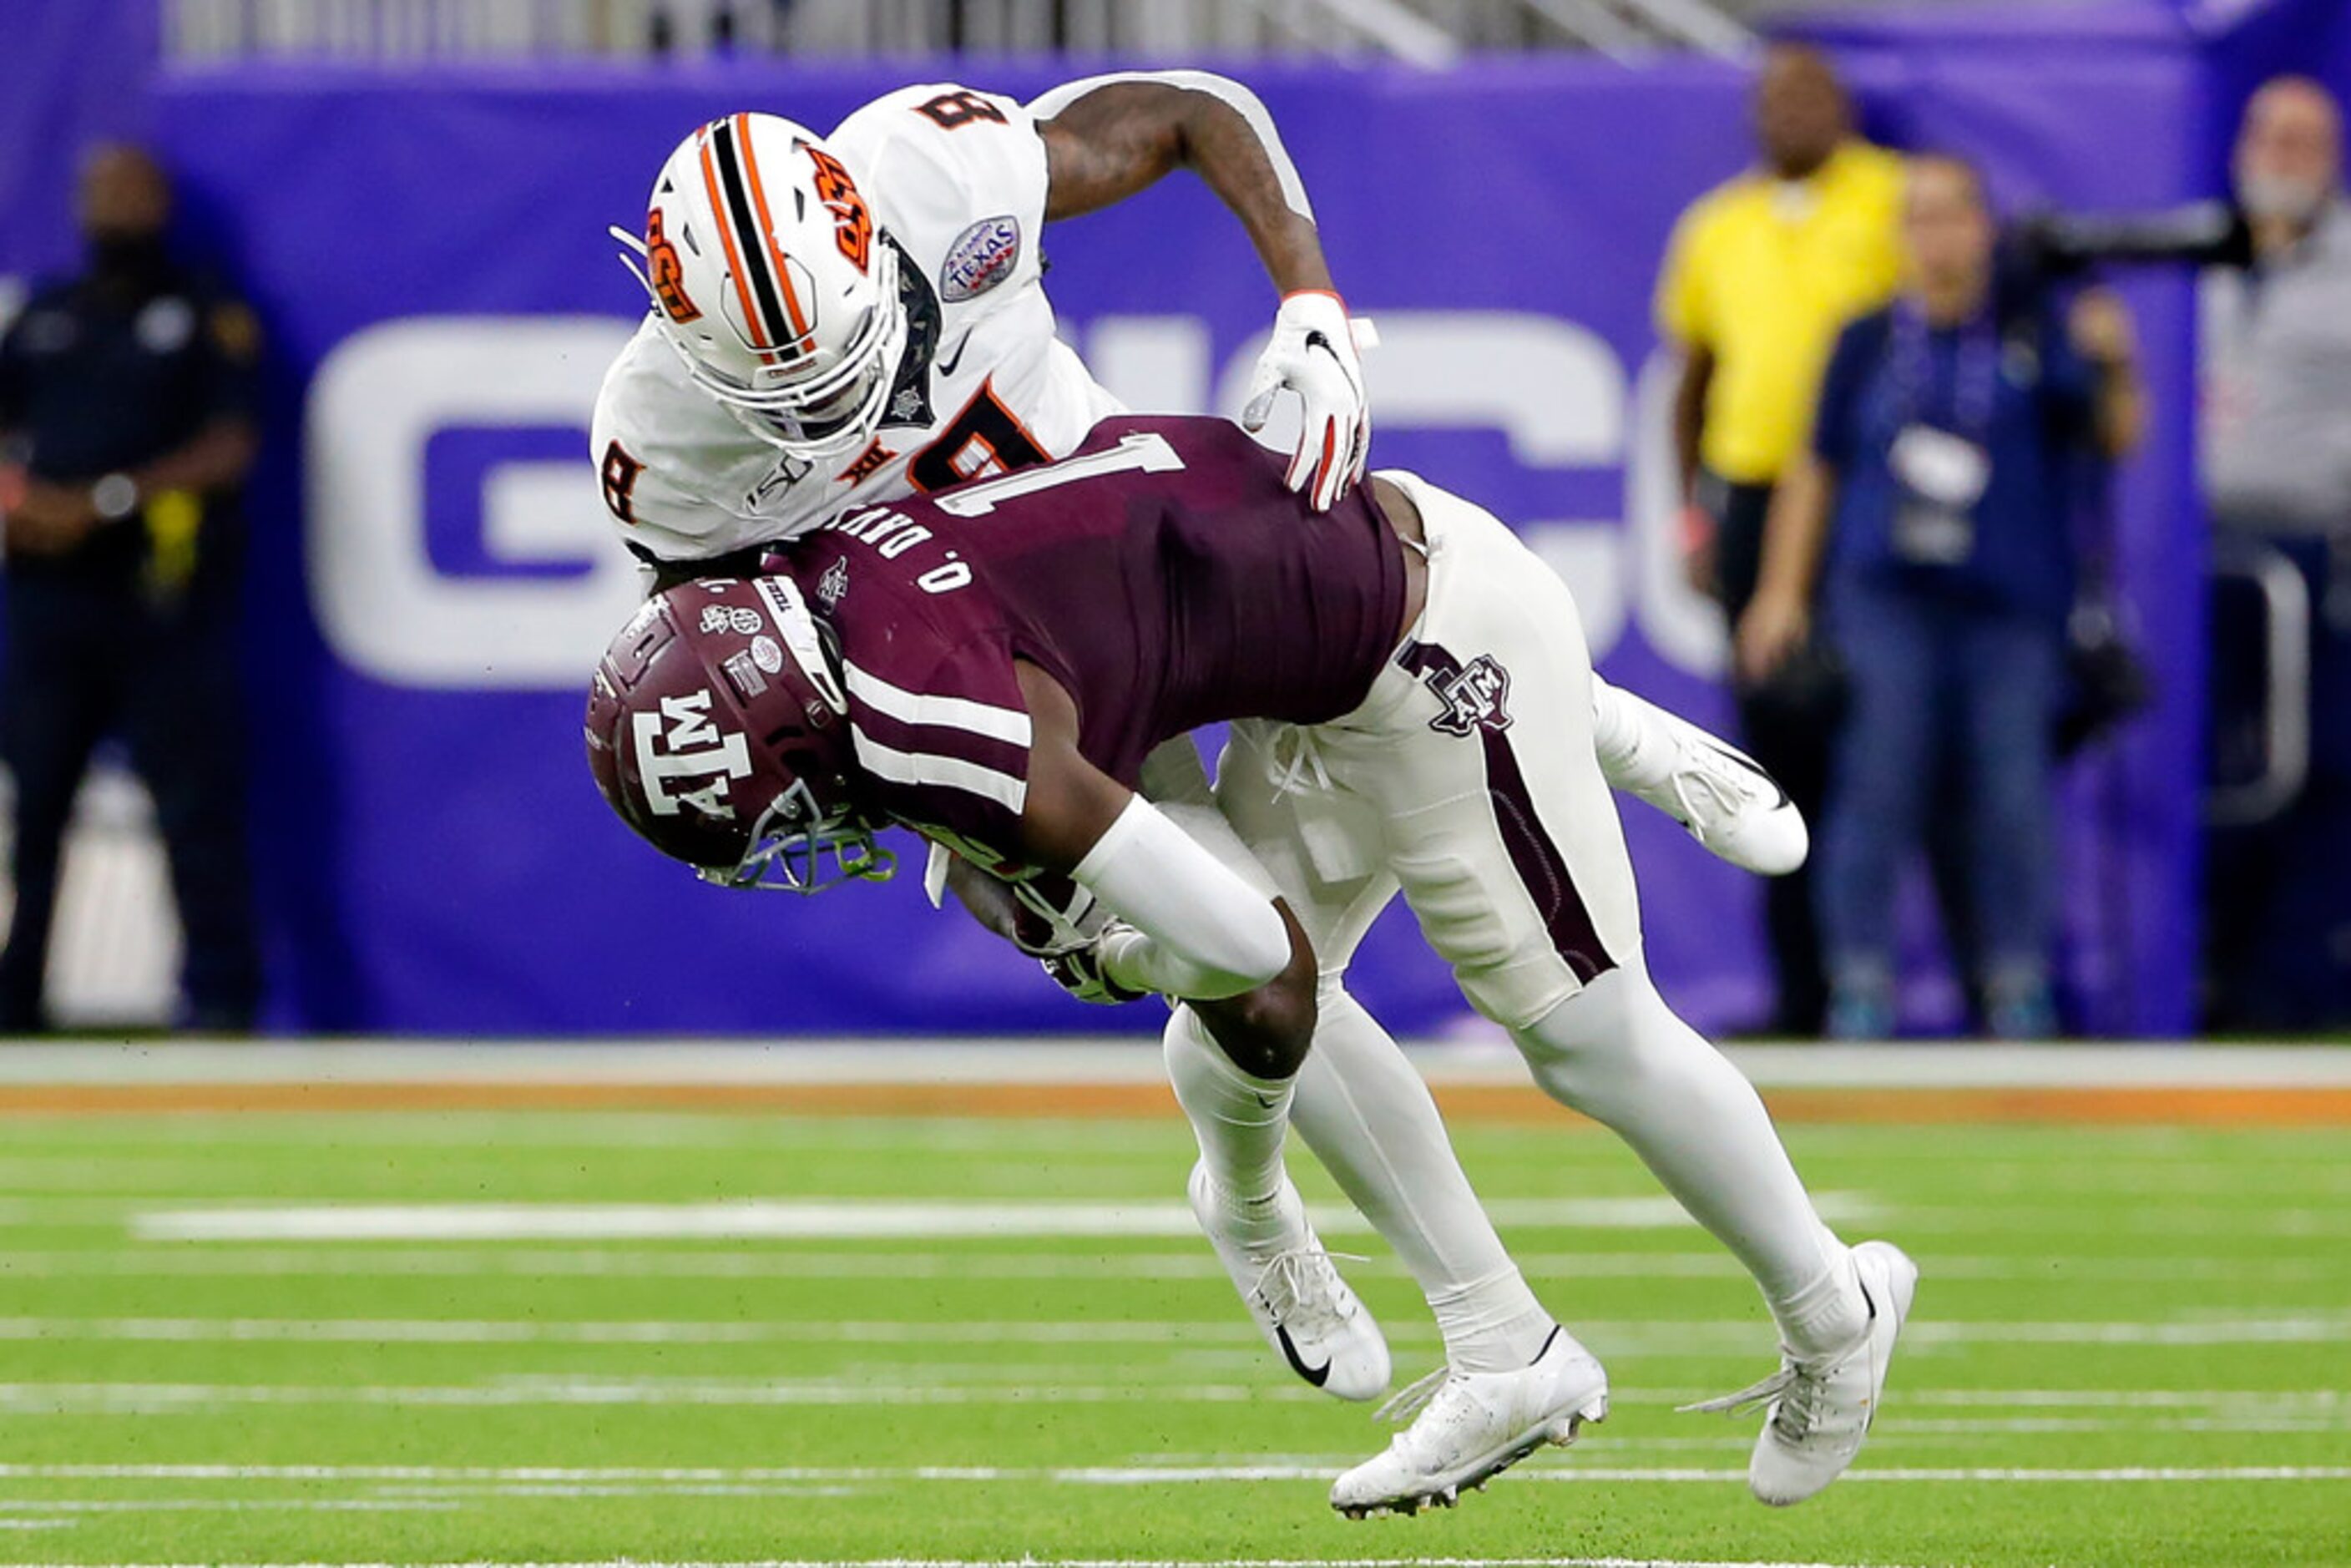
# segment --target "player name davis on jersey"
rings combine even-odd
[[[876,506],[848,513],[821,526],[819,531],[838,533],[868,545],[882,559],[893,561],[935,538],[932,529],[887,507]],[[972,570],[955,549],[946,549],[940,561],[916,573],[912,580],[926,593],[948,593],[971,583]],[[839,591],[846,593],[846,566],[836,563],[841,571]],[[831,583],[833,574],[829,570],[824,580]]]

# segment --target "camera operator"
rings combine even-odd
[[[2351,924],[2351,204],[2344,197],[2342,111],[2324,88],[2304,78],[2273,78],[2250,100],[2236,145],[2233,181],[2251,238],[2249,265],[2208,277],[2204,324],[2203,476],[2219,551],[2289,568],[2303,580],[2309,601],[2308,775],[2301,789],[2264,821],[2216,826],[2210,840],[2207,914],[2215,1026],[2308,1029],[2351,1021],[2351,962],[2343,942]],[[2225,759],[2267,753],[2255,657],[2224,621],[2216,621],[2211,715],[2215,748]],[[2302,703],[2303,694],[2281,690],[2271,700]]]
[[[1923,841],[1936,793],[1919,781],[1955,772],[1961,780],[1975,954],[1990,1031],[2003,1037],[2043,1036],[2055,1027],[2049,977],[2055,912],[2053,735],[2077,573],[2067,474],[2077,453],[2117,456],[2137,443],[2145,415],[2129,315],[2111,293],[2086,290],[2061,318],[2042,287],[1996,287],[1998,228],[1978,172],[1962,159],[1941,154],[1913,160],[1904,220],[1911,275],[1895,304],[1846,328],[1830,361],[1810,444],[1773,497],[1756,599],[1737,628],[1736,653],[1743,680],[1764,680],[1810,636],[1814,578],[1824,575],[1823,631],[1845,667],[1850,703],[1834,758],[1817,888],[1832,983],[1831,1034],[1874,1039],[1895,1029],[1894,894],[1903,856]]]

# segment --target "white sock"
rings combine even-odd
[[[1627,1142],[1688,1212],[1739,1258],[1755,1278],[1790,1347],[1803,1353],[1848,1343],[1865,1322],[1866,1310],[1843,1246],[1820,1220],[1757,1093],[1733,1065],[1668,1008],[1641,967],[1607,972],[1535,1025],[1513,1036],[1543,1088],[1555,1098],[1610,1127]]]
[[[1446,1347],[1448,1366],[1459,1373],[1489,1373],[1517,1371],[1533,1364],[1553,1334],[1563,1332],[1536,1301],[1513,1262],[1502,1272],[1467,1282],[1460,1287],[1426,1292]]]
[[[1162,1037],[1165,1060],[1177,1100],[1191,1123],[1214,1189],[1227,1207],[1245,1242],[1271,1239],[1279,1226],[1278,1207],[1288,1185],[1281,1152],[1296,1079],[1265,1080],[1243,1071],[1228,1058],[1190,1007],[1176,1009]]]
[[[1500,1241],[1459,1166],[1427,1087],[1384,1028],[1334,981],[1326,979],[1321,993],[1317,1029],[1290,1112],[1299,1134],[1356,1207],[1396,1251],[1422,1290],[1436,1315],[1452,1366],[1469,1372],[1512,1370],[1530,1364],[1555,1325]]]
[[[1867,1305],[1861,1296],[1849,1249],[1830,1238],[1835,1256],[1815,1281],[1772,1307],[1784,1346],[1800,1358],[1808,1359],[1843,1351],[1853,1343],[1866,1326]]]

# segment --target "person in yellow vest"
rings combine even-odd
[[[1753,599],[1772,486],[1804,443],[1828,356],[1844,325],[1889,301],[1902,275],[1900,221],[1904,175],[1901,159],[1855,134],[1850,99],[1826,57],[1806,47],[1781,45],[1766,52],[1754,97],[1760,164],[1702,196],[1679,219],[1659,284],[1656,308],[1660,331],[1683,355],[1673,427],[1685,502],[1685,536],[1693,582],[1718,599],[1734,628]],[[1762,685],[1741,685],[1737,693],[1745,746],[1814,821],[1825,794],[1837,683],[1822,660],[1795,658]],[[1801,872],[1767,883],[1767,919],[1778,993],[1771,1030],[1804,1036],[1819,1032],[1828,999],[1808,876]]]

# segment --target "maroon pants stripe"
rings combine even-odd
[[[1552,947],[1584,985],[1619,966],[1604,945],[1562,853],[1543,825],[1509,735],[1510,718],[1505,713],[1476,725],[1484,755],[1487,786],[1498,829],[1519,880],[1543,919]],[[1395,655],[1397,664],[1425,677],[1434,674],[1442,681],[1460,675],[1463,663],[1440,645],[1408,642]],[[1444,723],[1432,727],[1460,733]]]

